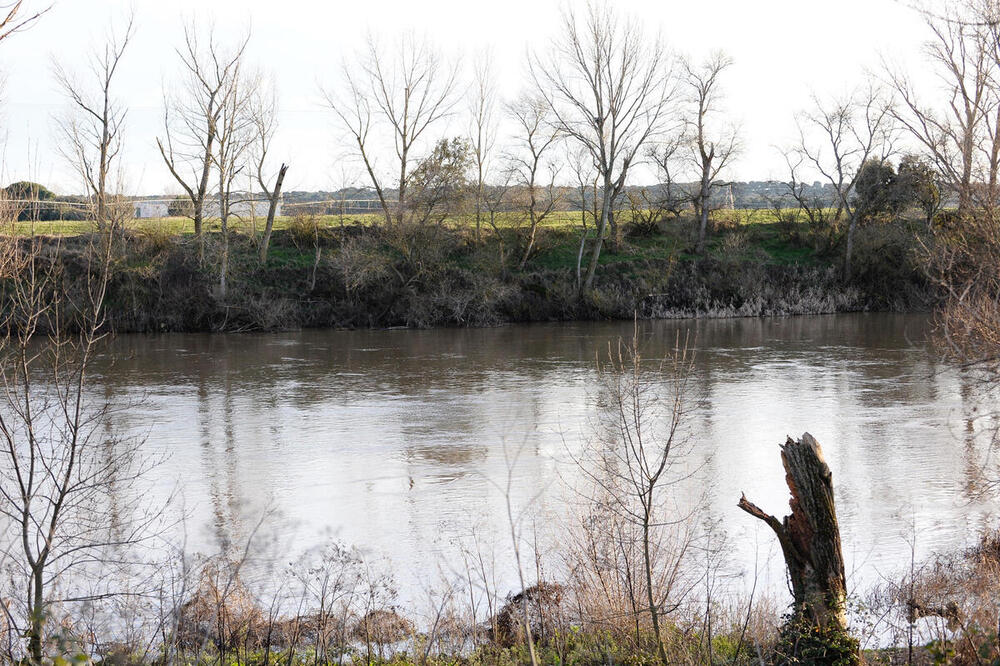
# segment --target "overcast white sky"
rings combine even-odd
[[[557,27],[561,0],[372,0],[358,1],[254,0],[55,0],[54,8],[32,29],[5,41],[0,48],[0,66],[7,78],[6,97],[0,110],[6,136],[2,180],[36,179],[62,194],[83,190],[56,152],[53,116],[64,107],[50,73],[52,57],[69,64],[80,63],[87,48],[100,40],[111,20],[120,20],[134,5],[138,30],[122,65],[117,92],[129,107],[125,160],[131,193],[156,194],[178,191],[156,152],[155,138],[161,130],[163,88],[177,77],[177,46],[183,20],[215,21],[219,35],[233,37],[252,26],[250,59],[278,80],[282,124],[275,154],[292,164],[284,189],[337,189],[342,181],[339,157],[342,143],[321,103],[318,85],[335,83],[342,58],[358,49],[369,29],[386,41],[409,30],[426,36],[446,52],[469,56],[486,47],[493,50],[501,94],[513,97],[526,82],[524,63],[526,50],[544,48]],[[723,48],[736,61],[725,82],[728,111],[742,126],[745,151],[729,176],[744,180],[783,176],[783,162],[773,146],[788,143],[794,134],[794,113],[809,104],[810,93],[842,93],[860,82],[866,70],[877,70],[882,55],[900,61],[927,81],[920,55],[926,32],[920,19],[905,3],[892,0],[756,0],[677,1],[673,0],[614,0],[618,9],[640,16],[649,31],[659,31],[674,51],[695,56]],[[47,0],[26,0],[33,8]]]

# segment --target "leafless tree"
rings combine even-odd
[[[505,268],[506,260],[503,229],[500,220],[500,216],[509,209],[514,175],[513,170],[505,167],[496,178],[494,182],[485,186],[482,195],[482,205],[486,209],[488,222],[498,241],[498,257],[500,266]]]
[[[573,175],[572,183],[577,196],[575,203],[579,208],[580,212],[581,232],[575,267],[575,282],[578,292],[582,287],[582,264],[588,231],[587,218],[588,214],[592,214],[596,228],[599,216],[598,201],[598,177],[591,153],[585,148],[577,146],[575,150],[571,148],[567,148],[565,161]]]
[[[975,23],[984,36],[980,38],[980,42],[985,44],[989,66],[989,84],[987,88],[987,108],[984,114],[984,135],[978,145],[986,163],[986,190],[978,203],[992,208],[1000,204],[1000,5],[994,0],[970,0]]]
[[[673,67],[660,38],[648,39],[637,19],[619,17],[610,3],[589,2],[582,18],[571,6],[563,14],[562,29],[547,56],[533,55],[529,60],[530,70],[538,91],[553,109],[554,124],[571,139],[585,147],[591,154],[600,179],[602,202],[597,229],[583,288],[591,288],[608,226],[612,229],[613,242],[617,240],[616,227],[612,215],[612,205],[624,189],[631,168],[644,146],[661,132],[675,85]]]
[[[16,33],[28,28],[52,7],[51,4],[32,13],[24,8],[24,0],[17,0],[16,2],[0,4],[0,37],[0,41]]]
[[[112,94],[112,86],[122,58],[134,33],[134,14],[129,14],[124,28],[119,35],[112,30],[101,47],[90,54],[89,68],[94,87],[79,81],[74,74],[61,63],[55,63],[54,72],[57,83],[72,106],[69,111],[58,123],[64,140],[59,149],[81,176],[93,200],[95,222],[99,231],[104,231],[110,223],[108,209],[109,181],[122,145],[122,132],[126,111]]]
[[[645,368],[639,345],[638,326],[631,341],[611,343],[599,367],[602,384],[601,436],[587,453],[577,459],[582,472],[594,487],[589,498],[594,510],[588,520],[614,526],[619,549],[632,549],[625,561],[630,573],[625,586],[637,627],[641,616],[648,615],[661,663],[668,664],[664,640],[662,618],[691,592],[691,581],[681,582],[684,558],[693,541],[692,518],[699,502],[676,510],[676,496],[671,502],[670,489],[676,490],[693,473],[681,463],[690,447],[683,423],[690,394],[688,383],[692,364],[686,343],[678,336],[672,354],[662,362],[656,374],[664,378],[666,386],[659,386],[650,369]]]
[[[875,85],[869,85],[842,98],[827,103],[814,97],[814,108],[800,115],[798,121],[800,140],[793,152],[803,164],[807,164],[832,185],[837,200],[835,218],[846,215],[848,225],[844,265],[845,280],[850,278],[854,239],[858,221],[857,211],[852,200],[852,192],[862,165],[869,160],[887,160],[894,151],[900,134],[892,112],[892,104]]]
[[[218,42],[213,29],[209,29],[206,45],[202,43],[198,28],[193,23],[184,27],[184,45],[176,51],[184,68],[184,80],[173,95],[165,94],[164,139],[156,139],[162,157],[171,174],[180,185],[192,203],[194,228],[199,244],[199,259],[204,260],[203,222],[205,215],[205,205],[210,193],[210,182],[219,135],[219,124],[225,109],[225,102],[232,97],[241,61],[249,40],[249,33],[238,42],[234,48],[226,49]]]
[[[129,550],[151,536],[157,515],[146,505],[141,480],[155,462],[140,452],[141,441],[116,435],[111,421],[124,405],[93,395],[90,366],[103,340],[103,307],[112,253],[112,242],[89,247],[86,273],[71,290],[59,270],[58,247],[54,253],[35,237],[26,239],[4,235],[0,266],[4,320],[0,360],[0,445],[0,512],[4,553],[14,565],[11,581],[19,590],[0,596],[0,608],[9,626],[27,638],[27,656],[32,664],[41,664],[46,642],[55,630],[47,627],[59,606],[125,593],[111,580],[117,568],[129,561]]]
[[[515,497],[515,488],[516,470],[526,447],[523,441],[517,446],[511,446],[505,441],[502,447],[505,466],[505,478],[501,481],[491,480],[491,484],[502,494],[505,503],[506,517],[506,527],[509,531],[514,560],[521,589],[520,598],[521,611],[519,620],[529,652],[530,663],[535,666],[539,663],[536,648],[529,607],[528,587],[525,569],[526,549],[524,530],[525,524],[531,516],[531,511],[536,501],[543,495],[545,488],[537,488],[532,496],[519,507]]]
[[[216,125],[217,133],[213,158],[218,181],[217,199],[222,243],[219,272],[219,291],[222,298],[226,296],[229,265],[229,221],[233,206],[233,187],[239,174],[247,167],[250,160],[249,151],[255,142],[256,122],[251,110],[256,91],[260,84],[260,76],[246,71],[238,60],[232,70],[230,84],[224,88],[219,117]]]
[[[555,185],[558,169],[551,157],[553,148],[562,134],[551,122],[551,109],[544,97],[535,95],[524,95],[506,107],[508,115],[513,121],[515,144],[509,155],[524,201],[524,209],[527,216],[528,226],[527,235],[518,268],[523,269],[534,251],[538,227],[555,208],[561,198]]]
[[[716,52],[699,65],[695,65],[688,60],[683,61],[685,83],[689,94],[690,114],[685,120],[692,158],[699,179],[692,199],[699,222],[696,253],[704,254],[711,196],[719,176],[729,166],[739,149],[737,128],[733,127],[718,128],[714,126],[714,117],[719,114],[721,97],[720,80],[723,74],[734,62],[722,52]]]
[[[343,84],[339,89],[329,89],[322,91],[327,103],[343,128],[349,132],[383,208],[387,224],[402,223],[407,209],[407,189],[411,180],[413,162],[420,157],[413,153],[419,149],[429,132],[451,113],[457,101],[458,66],[449,65],[427,40],[419,40],[408,34],[398,41],[399,47],[393,52],[387,52],[378,45],[373,36],[369,36],[365,50],[354,63],[344,63]],[[377,138],[372,138],[372,130],[384,127],[391,133],[396,177],[397,202],[394,210],[388,200],[386,181],[378,160],[380,149]]]
[[[658,219],[666,212],[677,218],[692,199],[686,188],[677,181],[677,174],[680,168],[680,150],[685,140],[685,135],[681,132],[674,132],[647,149],[646,154],[648,162],[652,164],[657,175],[658,182],[655,188],[642,188],[639,193],[646,213],[652,220]]]
[[[788,180],[784,182],[788,194],[795,202],[798,210],[790,211],[784,194],[771,198],[769,203],[776,222],[788,224],[790,233],[798,234],[796,223],[800,215],[804,216],[812,232],[814,247],[825,253],[833,250],[839,239],[838,226],[843,210],[839,205],[839,198],[833,201],[820,195],[810,192],[808,183],[803,180],[803,173],[808,161],[800,149],[783,149],[781,152],[788,170]],[[835,212],[831,213],[830,206],[836,206]]]
[[[252,102],[250,108],[251,120],[253,124],[255,144],[254,153],[255,178],[268,200],[268,211],[264,231],[259,250],[260,264],[266,263],[271,235],[278,204],[281,200],[282,186],[289,166],[283,161],[273,177],[267,176],[269,157],[273,138],[277,128],[277,101],[273,87],[268,87],[262,84]]]
[[[891,109],[894,117],[926,151],[944,180],[958,196],[960,211],[966,211],[973,202],[975,180],[985,177],[989,182],[991,191],[996,194],[998,169],[1000,165],[1000,89],[997,82],[998,70],[996,34],[992,34],[987,17],[978,15],[974,3],[961,2],[947,5],[942,13],[936,10],[923,12],[932,37],[926,46],[926,54],[941,83],[941,89],[925,97],[920,95],[909,77],[890,65],[886,64],[887,77],[900,103]],[[987,154],[989,174],[977,173],[981,146]],[[928,103],[927,99],[941,99],[941,104]]]
[[[944,222],[947,233],[925,246],[930,276],[945,297],[938,312],[938,337],[948,355],[981,372],[985,387],[995,387],[1000,364],[1000,312],[998,296],[1000,287],[995,268],[1000,252],[997,231],[1000,208],[1000,184],[997,177],[1000,164],[1000,37],[1000,7],[992,0],[966,0],[949,6],[946,12],[923,11],[934,38],[927,51],[944,84],[948,103],[942,113],[905,97],[913,88],[896,87],[909,113],[907,127],[924,145],[943,181],[959,194],[958,224]]]
[[[471,125],[469,134],[472,153],[476,168],[475,201],[476,242],[481,242],[481,222],[484,194],[484,190],[489,174],[490,162],[497,135],[496,108],[496,95],[491,52],[480,53],[475,62],[475,77],[470,102]]]

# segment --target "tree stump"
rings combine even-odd
[[[808,432],[798,442],[788,438],[780,450],[790,495],[791,514],[781,521],[760,509],[743,495],[737,505],[743,510],[766,523],[776,534],[782,549],[794,598],[793,619],[829,631],[846,632],[846,580],[838,522],[836,515],[831,472],[824,459],[820,445]]]

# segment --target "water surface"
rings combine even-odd
[[[267,507],[273,512],[260,529],[278,543],[282,558],[332,536],[390,558],[404,588],[416,586],[454,554],[453,543],[471,534],[503,536],[506,506],[495,485],[506,481],[511,450],[522,451],[512,471],[514,503],[550,517],[569,514],[573,500],[567,488],[576,473],[565,458],[593,433],[597,383],[594,355],[612,340],[632,335],[632,323],[575,323],[464,330],[312,331],[259,335],[178,334],[120,337],[97,369],[101,385],[118,395],[144,398],[125,426],[146,437],[149,450],[169,454],[157,473],[158,494],[177,486],[189,516],[185,527],[189,549],[210,552],[248,537]],[[710,516],[729,534],[729,557],[736,568],[752,567],[755,553],[777,552],[772,534],[734,506],[742,493],[779,517],[787,511],[787,496],[777,446],[787,436],[809,431],[820,440],[833,473],[846,557],[854,585],[869,583],[909,562],[911,540],[921,554],[967,544],[996,506],[989,495],[982,496],[986,433],[977,416],[973,381],[937,361],[926,341],[928,321],[919,315],[863,314],[788,318],[641,322],[640,335],[647,359],[667,354],[679,335],[690,335],[697,351],[689,422]],[[766,569],[780,577],[780,561]]]

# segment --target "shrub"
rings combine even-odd
[[[710,218],[710,225],[713,232],[728,231],[736,230],[742,227],[744,221],[741,216],[739,211],[731,210],[716,210],[711,213]]]
[[[854,666],[861,665],[859,641],[847,632],[833,628],[816,626],[795,618],[790,618],[783,627],[771,661],[778,666],[805,664],[816,666]]]
[[[291,218],[288,227],[289,232],[296,247],[300,249],[307,247],[313,247],[317,241],[320,234],[320,229],[321,225],[320,220],[316,215],[297,214]]]

